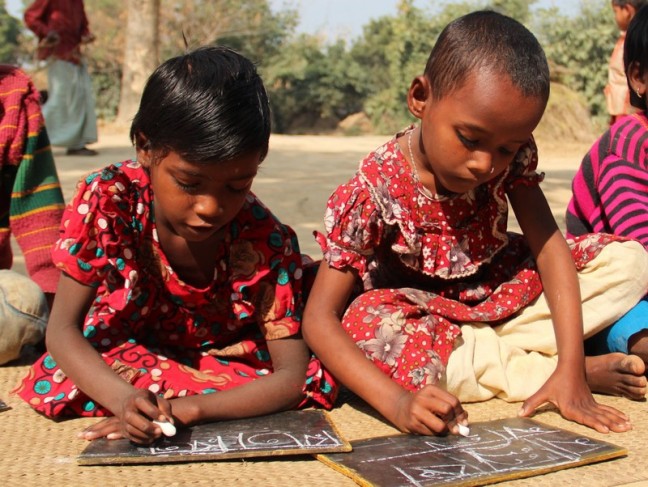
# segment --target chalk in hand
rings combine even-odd
[[[171,423],[167,421],[162,421],[154,420],[153,423],[157,425],[161,428],[163,434],[168,437],[174,436],[176,433],[176,427]]]
[[[469,427],[459,423],[457,423],[458,431],[460,435],[466,437],[470,435],[470,431]]]

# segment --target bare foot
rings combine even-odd
[[[629,339],[628,344],[629,353],[635,355],[639,356],[644,362],[644,363],[648,363],[648,330],[644,330],[634,335]]]
[[[645,376],[646,366],[643,360],[635,355],[628,355],[621,353],[611,353],[604,355],[586,357],[586,372],[587,380],[592,392],[622,396],[635,400],[642,400],[648,391],[648,382]]]

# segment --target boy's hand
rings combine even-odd
[[[557,368],[554,373],[538,391],[524,402],[518,416],[531,416],[537,408],[548,402],[554,404],[565,419],[571,420],[594,429],[600,433],[619,432],[625,432],[631,430],[632,426],[628,417],[623,413],[615,408],[597,403],[594,399],[584,379],[578,379],[572,374],[561,374]]]
[[[427,386],[415,393],[404,391],[398,401],[394,425],[403,432],[425,435],[434,435],[445,434],[449,431],[455,434],[459,434],[457,423],[467,425],[467,419],[468,415],[457,398],[451,394],[435,386]]]

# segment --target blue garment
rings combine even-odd
[[[632,336],[641,331],[648,329],[648,298],[644,298],[636,305],[616,322],[604,330],[585,341],[586,351],[587,355],[599,355],[612,352],[620,352],[628,354],[628,341]]]

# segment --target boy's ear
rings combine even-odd
[[[416,118],[420,119],[422,118],[427,104],[430,98],[430,83],[426,76],[422,75],[415,78],[413,80],[408,91],[407,100],[409,110]]]

